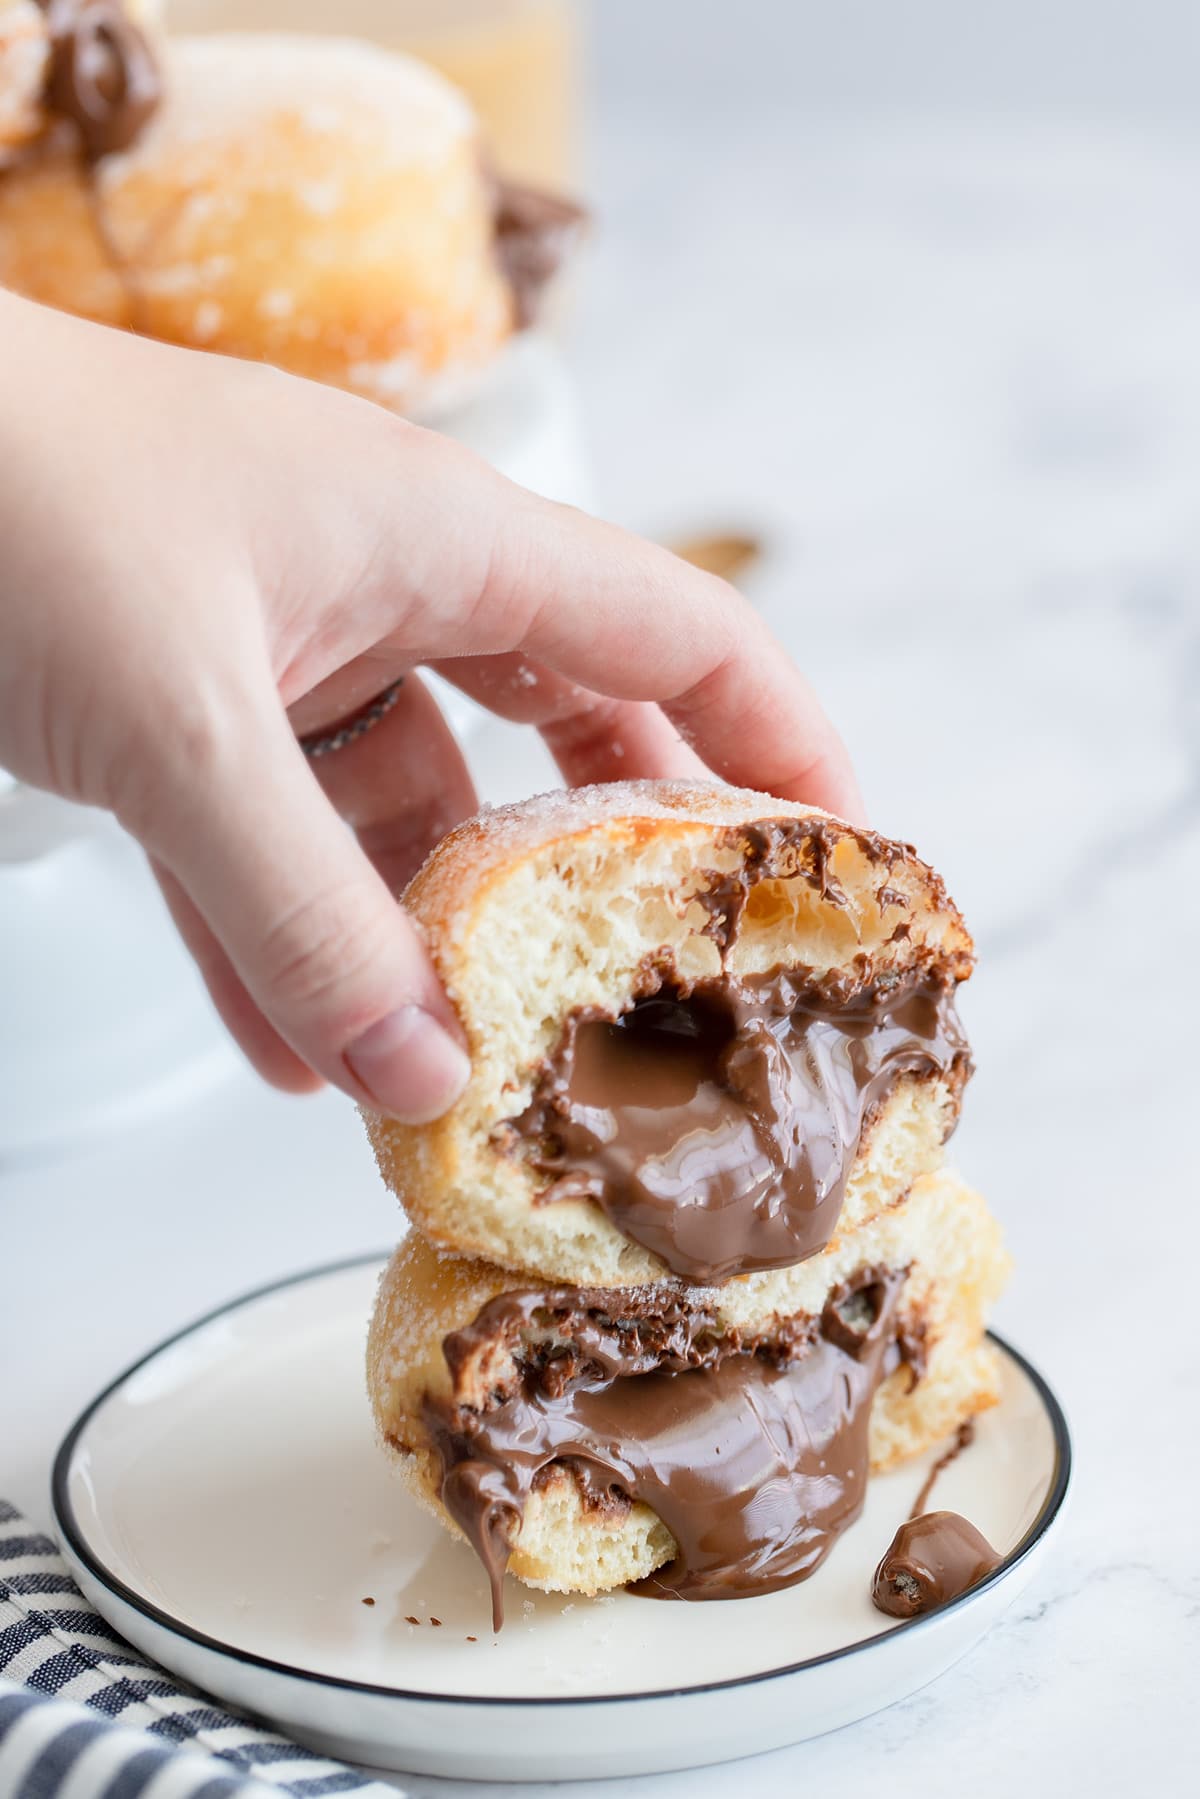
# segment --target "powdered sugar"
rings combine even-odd
[[[486,811],[487,842],[496,859],[514,849],[558,835],[584,831],[619,818],[672,819],[686,818],[705,823],[728,822],[779,815],[825,817],[819,809],[785,802],[751,790],[733,788],[715,779],[708,781],[629,780],[569,789],[559,789]]]
[[[295,310],[295,297],[290,291],[275,289],[262,293],[256,306],[261,317],[272,320],[282,320],[290,318]]]
[[[199,343],[209,342],[216,337],[223,320],[223,308],[213,301],[203,301],[196,307],[193,317],[192,327],[194,336]]]
[[[342,202],[342,189],[339,183],[333,180],[302,183],[296,190],[300,203],[305,210],[317,217],[329,217],[335,214]]]

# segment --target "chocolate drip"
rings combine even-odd
[[[975,1441],[975,1424],[973,1419],[968,1419],[959,1427],[952,1445],[935,1463],[926,1478],[909,1513],[909,1518],[914,1519],[925,1513],[933,1489],[942,1473]]]
[[[647,976],[659,986],[616,1021],[592,1008],[572,1013],[526,1108],[510,1128],[530,1145],[530,1164],[550,1181],[539,1201],[586,1197],[596,1200],[623,1235],[659,1256],[674,1273],[698,1283],[795,1264],[825,1247],[836,1227],[846,1183],[865,1123],[905,1073],[965,1080],[970,1056],[954,1005],[953,982],[940,972],[918,970],[855,987],[838,974],[818,978],[806,969],[779,969],[767,974],[714,976],[686,986],[662,971]],[[714,915],[729,919],[727,896]]]
[[[678,1545],[675,1560],[632,1589],[649,1597],[728,1599],[773,1591],[811,1575],[861,1508],[867,1476],[869,1407],[880,1378],[898,1361],[894,1316],[904,1273],[870,1269],[831,1296],[821,1318],[806,1321],[770,1353],[752,1353],[735,1339],[715,1337],[713,1320],[680,1312],[664,1319],[657,1362],[651,1320],[620,1319],[621,1293],[604,1295],[613,1311],[597,1315],[598,1294],[587,1294],[593,1309],[570,1311],[569,1291],[508,1295],[486,1307],[472,1326],[446,1340],[450,1369],[479,1368],[484,1345],[539,1325],[545,1339],[526,1364],[509,1361],[510,1377],[482,1408],[427,1397],[423,1417],[443,1467],[442,1499],[482,1560],[492,1587],[494,1627],[503,1623],[502,1579],[529,1495],[556,1465],[570,1469],[588,1509],[620,1513],[635,1499],[651,1506]],[[546,1378],[565,1339],[573,1373],[566,1379]]]
[[[127,16],[118,0],[39,0],[47,19],[51,51],[45,93],[46,109],[76,125],[85,156],[92,161],[130,146],[154,111],[162,95],[157,65],[146,36]]]
[[[938,1511],[911,1518],[902,1523],[874,1575],[871,1598],[878,1609],[891,1616],[908,1618],[943,1606],[982,1580],[998,1566],[1002,1558],[971,1523],[954,1512]]]
[[[497,180],[494,216],[495,245],[500,264],[512,290],[517,327],[523,329],[536,321],[543,291],[566,258],[588,217],[584,208],[561,196],[506,180]]]

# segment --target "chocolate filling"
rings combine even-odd
[[[84,155],[92,161],[128,147],[136,138],[160,102],[161,86],[157,65],[146,36],[127,16],[119,0],[38,0],[46,16],[51,44],[45,95],[46,109],[76,126]]]
[[[877,968],[866,954],[822,975],[801,966],[735,975],[727,962],[758,884],[765,881],[803,881],[830,906],[847,907],[849,899],[833,868],[838,844],[846,838],[880,871],[875,900],[882,910],[909,906],[904,893],[889,883],[893,868],[912,854],[907,846],[821,819],[766,819],[718,833],[718,846],[737,848],[740,861],[731,871],[709,873],[695,899],[710,915],[704,930],[720,951],[722,973],[685,983],[665,951],[647,958],[635,1002],[619,1018],[595,1008],[581,1008],[566,1018],[560,1040],[541,1068],[529,1106],[499,1128],[547,1181],[538,1202],[584,1197],[596,1200],[622,1235],[654,1253],[678,1276],[703,1283],[794,1264],[820,1251],[831,1238],[863,1133],[902,1075],[944,1079],[959,1090],[971,1072],[970,1052],[955,1007],[955,987],[971,969],[968,947],[941,956],[925,949],[907,969]],[[897,941],[909,933],[903,921],[891,934]]]
[[[705,1284],[738,1274],[793,1265],[823,1249],[836,1229],[846,1183],[865,1125],[905,1073],[965,1080],[970,1056],[954,1004],[954,982],[942,972],[920,969],[855,985],[837,972],[819,978],[806,969],[778,969],[762,975],[721,974],[685,985],[669,972],[647,971],[651,990],[617,1020],[590,1008],[569,1015],[559,1045],[544,1066],[529,1107],[510,1124],[537,1172],[549,1178],[539,1202],[584,1197],[596,1200],[622,1235],[656,1254],[676,1275]]]
[[[743,860],[729,871],[711,873],[707,889],[695,896],[711,916],[707,931],[724,954],[736,937],[753,889],[760,881],[801,879],[827,903],[844,909],[850,901],[833,868],[838,843],[852,841],[867,861],[882,870],[882,881],[874,896],[880,909],[907,909],[909,901],[902,891],[887,884],[895,865],[917,857],[912,846],[888,840],[876,833],[824,819],[782,817],[728,828],[716,834],[719,847],[736,847]],[[959,960],[959,972],[965,974],[970,958],[964,954]],[[908,926],[901,925],[892,934],[899,939],[908,935]]]
[[[543,292],[570,252],[586,220],[586,210],[570,199],[529,186],[495,177],[494,226],[496,256],[512,291],[516,324],[521,330],[536,322]]]
[[[876,1570],[872,1587],[872,1601],[878,1609],[891,1616],[908,1618],[943,1606],[985,1578],[1003,1559],[969,1521],[954,1512],[938,1511],[907,1519],[900,1527]]]
[[[528,1496],[556,1467],[569,1469],[589,1510],[620,1514],[636,1499],[648,1503],[671,1532],[679,1550],[671,1563],[632,1589],[651,1598],[728,1599],[770,1592],[810,1576],[863,1505],[867,1474],[869,1408],[879,1381],[903,1355],[895,1315],[905,1271],[868,1269],[831,1295],[820,1318],[791,1320],[784,1333],[751,1342],[718,1332],[713,1314],[683,1308],[640,1316],[625,1294],[573,1290],[505,1295],[485,1307],[472,1326],[445,1339],[445,1355],[460,1396],[465,1380],[492,1368],[497,1384],[483,1405],[426,1397],[423,1419],[443,1468],[441,1499],[476,1550],[490,1578],[495,1629],[503,1620],[502,1579]]]
[[[952,1463],[972,1445],[975,1439],[975,1421],[971,1417],[960,1425],[951,1446],[935,1463],[928,1474],[909,1513],[910,1520],[925,1513],[931,1494],[940,1477]]]

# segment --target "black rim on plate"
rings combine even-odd
[[[79,1526],[69,1492],[70,1465],[79,1439],[98,1410],[137,1373],[166,1350],[219,1319],[283,1290],[370,1265],[383,1265],[385,1253],[348,1258],[276,1280],[226,1302],[160,1342],[110,1382],[83,1411],[65,1435],[54,1459],[51,1488],[52,1509],[63,1543],[101,1586],[144,1618],[195,1645],[239,1663],[271,1673],[368,1696],[427,1703],[543,1709],[547,1707],[608,1705],[717,1692],[782,1678],[835,1661],[937,1623],[999,1581],[1030,1554],[1060,1512],[1069,1487],[1072,1463],[1071,1439],[1063,1408],[1039,1371],[996,1331],[987,1335],[1024,1374],[1035,1389],[1051,1425],[1055,1449],[1054,1474],[1042,1506],[1022,1538],[986,1579],[935,1612],[909,1619],[853,1643],[784,1666],[710,1682],[627,1693],[518,1697],[443,1693],[364,1682],[307,1669],[236,1647],[185,1623],[132,1588],[102,1562]]]

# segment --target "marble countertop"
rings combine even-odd
[[[1200,144],[1112,127],[807,125],[777,115],[723,123],[725,152],[696,167],[693,122],[668,110],[606,125],[599,147],[598,232],[571,349],[603,505],[618,518],[665,537],[722,524],[758,530],[768,548],[751,590],[829,703],[858,758],[874,823],[914,840],[944,872],[977,935],[981,966],[963,1002],[979,1065],[954,1153],[1004,1222],[1017,1269],[996,1321],[1047,1372],[1071,1415],[1078,1455],[1074,1507],[1057,1555],[991,1636],[939,1683],[861,1725],[747,1765],[617,1784],[644,1799],[855,1789],[883,1773],[892,1799],[971,1790],[977,1799],[1065,1790],[1117,1795],[1177,1781],[1191,1758],[1200,1584],[1195,1519],[1197,1360],[1192,1295],[1200,1232],[1190,1148],[1200,978],[1186,939],[1200,887]],[[276,1274],[386,1243],[396,1223],[350,1109],[334,1097],[289,1102],[236,1071],[201,1099],[66,1159],[5,1174],[0,1367],[22,1370],[0,1397],[0,1489],[41,1517],[51,1446],[102,1379],[191,1315]],[[497,727],[478,758],[492,799],[547,784],[540,752]],[[505,1789],[413,1778],[412,1793],[478,1798]]]

